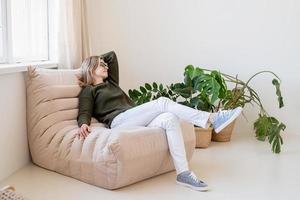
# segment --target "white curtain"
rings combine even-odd
[[[75,69],[79,68],[82,61],[91,54],[90,46],[90,41],[88,33],[86,4],[86,0],[57,0],[57,21],[56,25],[57,31],[57,48],[55,54],[59,64],[58,68],[63,69]]]

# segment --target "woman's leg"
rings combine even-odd
[[[186,157],[186,154],[182,132],[178,118],[175,114],[168,112],[159,115],[151,121],[148,127],[159,127],[165,129],[166,134],[169,148],[170,152],[177,174],[179,174],[185,171],[189,171],[188,164]]]
[[[112,121],[111,128],[118,126],[146,126],[156,117],[161,114],[165,112],[173,113],[175,115],[179,118],[198,126],[205,128],[207,128],[207,124],[209,117],[211,113],[198,110],[177,103],[165,97],[161,97],[157,99],[143,104],[132,108],[116,116]]]
[[[197,178],[195,174],[188,169],[188,165],[181,128],[179,123],[178,118],[180,118],[186,121],[202,127],[207,127],[208,123],[207,123],[211,113],[200,111],[177,103],[165,97],[161,97],[153,101],[137,106],[117,115],[112,122],[111,128],[119,127],[138,126],[151,126],[164,128],[166,133],[168,142],[169,148],[177,174],[176,180],[178,184],[184,185],[200,191],[206,191],[208,188],[206,184]]]

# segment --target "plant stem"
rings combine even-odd
[[[238,84],[239,84],[243,86],[241,89],[243,91],[247,88],[247,89],[250,94],[250,96],[253,96],[256,100],[253,99],[253,100],[261,109],[260,113],[264,113],[268,115],[262,104],[260,99],[258,95],[255,90],[254,90],[248,85],[251,80],[256,76],[262,73],[270,73],[274,75],[279,81],[281,81],[279,77],[274,73],[271,71],[265,71],[267,70],[258,72],[252,76],[250,78],[246,83],[237,78],[237,76],[235,77],[232,76],[224,73],[220,73],[226,78],[225,81],[231,82],[236,84],[235,88],[236,86],[236,89]],[[241,97],[242,97],[244,92],[242,92],[235,100],[236,101],[232,103],[236,103],[239,99]],[[202,70],[207,71],[212,71],[214,70],[204,69]]]
[[[262,73],[271,73],[272,74],[281,82],[280,78],[273,72],[271,71],[262,71],[258,72],[251,77],[250,78],[246,83],[247,86],[248,84],[251,80],[252,79],[256,76]]]

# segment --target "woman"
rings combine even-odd
[[[179,104],[165,97],[161,97],[155,100],[136,106],[126,94],[119,86],[119,82],[118,63],[116,55],[113,51],[100,56],[92,56],[84,60],[81,66],[82,71],[82,75],[79,79],[79,84],[83,88],[79,96],[79,111],[77,119],[79,128],[79,137],[85,139],[91,131],[89,126],[91,121],[91,117],[95,118],[100,122],[104,123],[110,128],[132,126],[139,126],[160,127],[165,129],[167,137],[170,152],[176,169],[177,175],[176,182],[181,185],[187,186],[195,190],[204,191],[208,190],[208,186],[203,181],[199,180],[195,174],[189,170],[183,139],[179,122],[179,118],[198,126],[206,128],[212,124],[216,132],[218,133],[238,116],[242,110],[240,107],[233,110],[223,111],[212,113],[201,111]]]

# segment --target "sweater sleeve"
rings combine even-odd
[[[79,97],[79,108],[77,120],[79,128],[83,124],[85,124],[90,125],[93,111],[94,100],[93,97],[91,87],[87,86],[82,89],[80,94]]]
[[[102,55],[101,56],[106,63],[108,64],[108,81],[111,81],[119,85],[119,70],[117,57],[114,51],[111,51]]]

